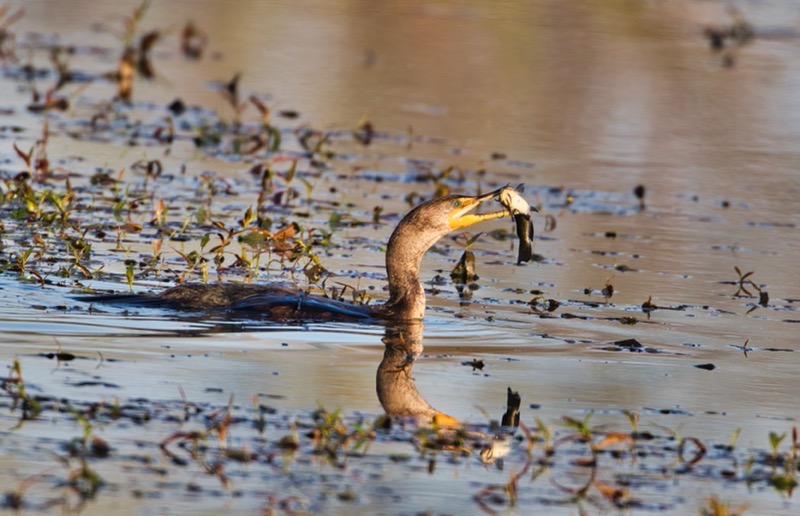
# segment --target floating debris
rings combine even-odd
[[[476,273],[475,256],[473,252],[469,250],[465,250],[454,268],[450,274],[451,278],[457,283],[462,284],[472,283],[480,278]]]
[[[646,207],[644,199],[645,199],[646,189],[644,185],[637,185],[633,190],[634,195],[639,201],[639,209],[644,211]]]
[[[703,31],[703,36],[708,40],[710,49],[714,52],[722,54],[722,66],[728,68],[735,66],[735,59],[739,49],[752,41],[756,34],[755,29],[752,24],[748,22],[740,10],[732,7],[728,11],[733,19],[732,23],[727,25],[710,25],[705,27]]]
[[[375,135],[375,130],[373,124],[365,116],[359,121],[356,128],[353,132],[353,136],[356,141],[365,146],[369,146]]]
[[[710,371],[716,369],[716,366],[712,363],[705,363],[703,364],[698,364],[693,367],[697,368],[702,369]]]
[[[485,365],[484,361],[481,359],[474,359],[471,361],[467,361],[461,362],[461,365],[471,367],[472,367],[473,372],[477,370],[481,371],[484,369]]]
[[[208,43],[208,38],[207,34],[198,28],[192,21],[188,21],[181,32],[181,50],[184,56],[189,59],[200,59]]]
[[[520,424],[520,417],[521,397],[517,391],[513,391],[509,386],[507,389],[507,406],[506,411],[503,415],[501,421],[501,426],[508,427],[518,428]]]

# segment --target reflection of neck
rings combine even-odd
[[[378,367],[376,381],[378,399],[389,417],[414,417],[419,423],[429,424],[433,422],[452,426],[457,424],[456,420],[437,411],[424,399],[416,388],[412,373],[413,363],[423,350],[422,339],[423,326],[421,321],[409,321],[387,326],[384,339],[385,350],[383,359]]]

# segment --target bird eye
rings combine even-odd
[[[456,208],[460,207],[461,203],[460,200],[456,200],[454,201],[453,202],[453,207]]]

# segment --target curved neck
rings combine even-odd
[[[424,316],[426,304],[425,292],[420,282],[419,273],[422,259],[426,251],[439,239],[441,235],[416,229],[413,224],[409,225],[401,223],[394,231],[387,246],[386,257],[386,269],[390,295],[384,309],[394,318],[407,319],[420,319]]]
[[[424,290],[419,279],[420,264],[424,255],[438,240],[454,230],[467,227],[482,221],[495,219],[507,215],[507,210],[485,214],[466,214],[481,202],[490,198],[494,193],[485,196],[472,198],[451,196],[422,203],[407,214],[396,227],[389,240],[386,252],[386,268],[390,293],[389,301],[380,308],[379,313],[388,318],[397,319],[420,319],[424,317],[426,303]],[[454,209],[461,205],[460,211]]]

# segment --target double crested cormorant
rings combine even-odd
[[[389,287],[389,300],[382,305],[368,306],[345,303],[279,286],[248,284],[186,284],[175,286],[155,295],[116,294],[82,297],[82,301],[130,304],[138,306],[165,307],[191,311],[222,311],[247,316],[278,320],[356,320],[360,319],[401,320],[421,319],[424,315],[426,303],[425,294],[419,278],[420,265],[424,254],[433,244],[448,233],[485,221],[513,215],[520,225],[519,216],[526,217],[529,231],[520,231],[521,246],[530,247],[530,212],[520,214],[527,205],[511,186],[507,186],[489,193],[478,196],[450,195],[425,202],[412,209],[400,222],[390,237],[386,252],[386,269]],[[472,213],[480,204],[496,197],[505,207],[501,210],[485,214]]]

